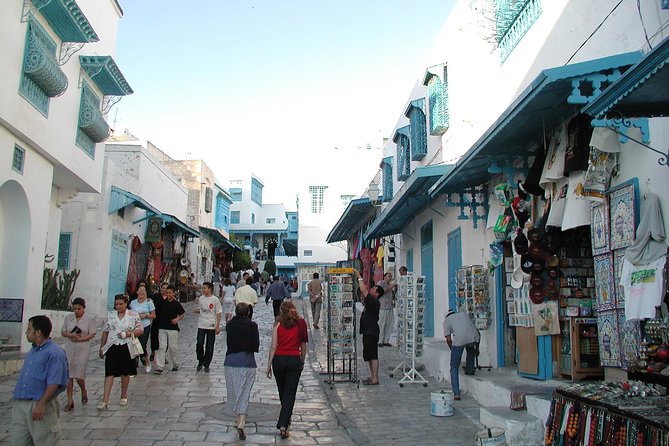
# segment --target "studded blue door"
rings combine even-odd
[[[462,254],[461,233],[461,229],[458,228],[448,234],[447,240],[448,258],[448,297],[449,309],[456,310],[457,282],[456,284],[457,274],[457,269],[462,266]]]
[[[125,293],[125,284],[127,276],[128,254],[128,241],[120,232],[113,231],[112,237],[110,261],[109,274],[109,281],[107,301],[107,308],[112,311],[114,303],[114,295]]]
[[[431,222],[421,228],[421,275],[425,277],[425,296],[424,337],[434,337],[434,308],[433,263],[433,228]]]

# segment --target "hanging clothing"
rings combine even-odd
[[[567,195],[563,214],[561,227],[562,231],[581,226],[591,225],[591,202],[586,197],[584,191],[584,184],[585,171],[578,172],[573,172],[569,174]]]
[[[649,193],[643,202],[643,213],[638,227],[636,231],[636,239],[627,249],[625,253],[625,259],[634,265],[645,265],[663,256],[667,253],[667,246],[663,221],[658,196]]]
[[[564,178],[564,170],[567,141],[567,124],[565,123],[558,127],[555,131],[551,138],[540,182],[540,186],[545,189],[547,184]]]
[[[625,315],[626,321],[635,320],[642,320],[646,318],[653,318],[655,315],[655,307],[661,305],[665,293],[664,286],[664,270],[666,262],[666,255],[646,265],[638,266],[633,265],[625,258],[622,270],[620,284],[624,287],[625,303]]]

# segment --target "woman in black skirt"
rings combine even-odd
[[[137,375],[137,363],[135,359],[131,358],[128,345],[133,335],[137,337],[143,335],[143,327],[139,315],[135,312],[128,309],[128,295],[117,295],[114,302],[115,310],[108,313],[108,317],[102,333],[99,355],[105,358],[105,370],[104,393],[102,401],[96,407],[101,410],[107,409],[111,391],[115,377],[121,377],[121,396],[119,404],[124,407],[128,404],[127,391],[131,375]]]

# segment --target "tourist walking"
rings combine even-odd
[[[73,314],[67,315],[64,321],[61,333],[63,337],[67,339],[64,345],[65,352],[67,357],[69,379],[67,385],[67,403],[63,410],[67,412],[72,410],[74,406],[73,394],[74,388],[74,380],[76,380],[81,392],[81,404],[85,406],[88,402],[88,398],[85,379],[86,377],[86,369],[90,354],[91,340],[95,337],[96,331],[96,325],[94,319],[88,316],[85,311],[86,305],[85,300],[79,296],[72,301]]]
[[[32,445],[47,446],[60,444],[61,434],[59,403],[56,396],[67,388],[68,376],[68,368],[66,355],[64,350],[50,339],[52,328],[51,320],[43,315],[30,317],[26,333],[26,338],[33,346],[25,358],[13,394],[14,404],[9,432],[11,445],[20,446],[28,446]]]
[[[169,349],[170,360],[173,366],[172,371],[179,371],[178,352],[178,337],[180,329],[178,323],[184,317],[185,311],[182,305],[175,298],[175,291],[173,286],[169,285],[166,288],[166,299],[161,302],[158,308],[158,313],[160,316],[158,320],[159,328],[159,349],[156,355],[156,365],[155,374],[162,374],[165,366],[167,352]]]
[[[139,338],[141,344],[144,352],[139,358],[144,365],[146,374],[151,372],[151,363],[147,348],[148,340],[152,332],[152,322],[156,317],[155,306],[153,300],[148,297],[146,285],[140,283],[137,290],[137,299],[130,302],[130,309],[139,315],[144,331]]]
[[[279,430],[281,438],[288,438],[298,384],[302,372],[307,351],[308,334],[306,322],[299,315],[295,306],[291,300],[284,300],[281,305],[279,317],[273,328],[272,335],[272,342],[269,354],[267,373],[268,378],[272,378],[272,372],[275,378],[281,404],[279,417],[276,426]]]
[[[259,351],[260,342],[257,324],[248,318],[250,306],[244,303],[238,303],[235,308],[235,315],[226,325],[227,350],[224,363],[227,394],[227,401],[236,417],[236,424],[238,432],[239,440],[246,440],[245,425],[251,391],[255,381],[257,365],[255,359],[255,353]]]
[[[204,372],[209,373],[212,359],[216,336],[220,333],[220,326],[222,314],[222,306],[219,298],[213,294],[214,284],[210,282],[203,282],[203,294],[199,297],[197,307],[193,310],[199,314],[196,347],[196,355],[198,363],[195,370],[200,371],[204,368]]]
[[[224,281],[224,285],[222,289],[223,305],[222,304],[224,318],[226,323],[233,317],[235,307],[234,302],[234,296],[236,289],[229,278],[225,278]]]
[[[323,297],[323,287],[320,279],[319,278],[319,273],[315,272],[312,279],[307,286],[311,307],[313,322],[313,326],[315,329],[319,329],[319,325],[321,309]]]
[[[252,286],[253,281],[253,277],[246,273],[244,273],[245,277],[245,285],[241,286],[236,290],[234,298],[236,303],[245,303],[250,306],[249,311],[249,319],[252,319],[254,306],[258,303],[258,297],[256,291]]]
[[[151,326],[151,354],[149,360],[153,362],[156,354],[160,348],[159,337],[159,326],[158,322],[161,317],[160,308],[163,301],[167,299],[167,290],[168,284],[163,282],[160,287],[160,292],[154,294],[152,299],[154,304],[156,316]]]
[[[280,313],[280,308],[282,303],[285,299],[290,297],[288,290],[284,284],[279,278],[278,276],[275,276],[272,283],[269,287],[267,291],[265,301],[267,305],[271,299],[273,306],[273,312],[275,319]]]
[[[379,299],[384,293],[383,289],[380,285],[375,285],[370,288],[364,283],[364,279],[360,277],[359,273],[355,271],[360,291],[363,297],[364,308],[360,318],[360,327],[359,331],[363,336],[363,360],[369,364],[370,376],[368,379],[362,381],[364,385],[379,385],[378,371],[379,367],[378,354],[378,343],[380,330],[378,325],[380,304]]]
[[[450,363],[450,370],[451,384],[455,400],[461,400],[461,395],[459,385],[459,371],[463,350],[467,351],[465,370],[465,375],[474,375],[474,368],[476,349],[476,345],[480,340],[480,333],[466,312],[457,312],[450,310],[446,315],[443,323],[444,333],[448,345],[451,350]]]
[[[143,327],[139,315],[135,312],[128,309],[129,296],[121,294],[115,296],[114,304],[115,310],[108,313],[107,321],[104,326],[101,338],[99,356],[105,359],[105,374],[103,398],[97,406],[98,409],[103,410],[108,408],[111,391],[115,377],[121,377],[121,388],[120,405],[125,407],[128,403],[127,393],[131,375],[135,377],[137,369],[137,361],[130,356],[129,345],[133,336],[137,337],[142,335]]]

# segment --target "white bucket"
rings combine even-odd
[[[506,445],[505,435],[505,431],[503,428],[495,427],[491,427],[479,431],[475,433],[476,443],[477,446],[502,446]]]
[[[454,412],[453,407],[453,392],[451,391],[442,390],[439,392],[431,392],[431,415],[435,416],[444,417],[453,416]]]

